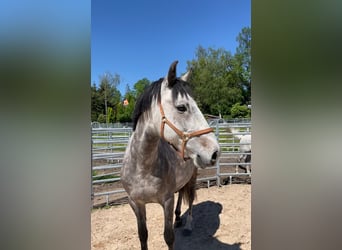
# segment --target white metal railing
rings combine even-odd
[[[92,185],[111,183],[120,181],[120,172],[125,150],[132,132],[131,128],[117,125],[106,124],[107,127],[104,127],[100,124],[92,125]],[[242,156],[251,156],[252,152],[242,152],[238,149],[243,145],[248,145],[251,143],[242,143],[233,135],[247,135],[251,134],[251,122],[243,119],[243,122],[225,123],[211,123],[219,142],[221,149],[221,156],[215,167],[208,168],[204,171],[214,170],[212,174],[201,175],[204,170],[199,169],[199,176],[197,179],[198,182],[207,182],[208,186],[211,181],[216,181],[217,185],[221,185],[224,178],[228,179],[231,184],[233,177],[242,176],[247,176],[251,177],[251,172],[240,172],[237,166],[247,167],[251,168],[251,161],[247,162],[240,162],[239,159]],[[92,196],[106,196],[107,204],[110,195],[125,191],[121,189],[97,192],[92,191]],[[241,132],[233,133],[228,129],[232,127],[241,129]]]

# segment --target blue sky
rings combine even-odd
[[[145,77],[153,81],[165,76],[171,63],[175,60],[179,61],[177,69],[178,75],[186,71],[187,62],[195,57],[196,48],[200,45],[205,48],[212,47],[216,49],[224,48],[234,54],[237,46],[236,37],[243,27],[251,26],[251,0],[196,0],[147,0],[143,1],[135,0],[92,0],[91,12],[91,84],[99,82],[99,76],[106,72],[116,73],[121,76],[121,82],[118,88],[124,95],[127,83],[131,87],[139,80]]]

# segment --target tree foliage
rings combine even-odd
[[[134,84],[134,88],[133,93],[135,98],[138,98],[143,91],[144,91],[147,86],[151,84],[151,82],[146,78],[144,78],[140,80]]]
[[[238,46],[234,55],[223,48],[216,49],[211,47],[207,48],[200,46],[196,49],[194,59],[187,62],[188,69],[192,67],[193,71],[190,81],[194,93],[195,99],[203,113],[233,117],[246,117],[250,116],[250,111],[246,106],[251,103],[251,31],[249,27],[244,27],[236,38]],[[131,90],[128,84],[126,88],[126,93],[122,96],[117,88],[120,83],[120,75],[107,72],[99,77],[99,82],[98,87],[94,82],[91,88],[91,117],[92,121],[106,122],[130,122],[136,100],[144,90],[152,82],[146,78],[141,79],[134,84]]]
[[[236,103],[232,106],[231,111],[231,117],[234,118],[243,118],[250,117],[250,110],[247,105],[241,105],[240,103]]]
[[[131,122],[132,118],[131,117],[134,110],[136,99],[135,94],[134,96],[135,91],[130,89],[128,85],[126,88],[126,93],[123,99],[118,108],[118,113],[117,122],[125,123],[127,122]],[[124,103],[125,99],[127,102],[127,104]]]
[[[245,102],[250,104],[251,102],[251,29],[248,27],[244,27],[237,37],[238,45],[238,46],[236,50],[235,58],[236,58],[241,76],[241,85],[243,89],[244,99]]]
[[[217,49],[212,48],[204,49],[203,47],[199,46],[196,53],[196,58],[188,62],[188,67],[193,69],[193,73],[191,79],[193,86],[196,101],[203,112],[215,115],[224,114],[229,114],[231,106],[236,103],[243,101],[243,94],[240,85],[240,77],[237,70],[237,63],[235,58],[231,54],[231,53],[221,48]]]
[[[217,49],[210,47],[206,49],[200,46],[196,49],[194,60],[188,61],[188,67],[193,69],[191,80],[195,94],[195,98],[203,113],[209,113],[215,115],[226,115],[231,116],[231,109],[234,104],[239,103],[245,105],[250,104],[251,99],[250,96],[251,83],[250,70],[250,38],[250,28],[243,28],[237,37],[237,40],[239,44],[235,55],[234,55],[222,48]]]
[[[100,83],[98,88],[94,83],[91,89],[91,96],[92,112],[91,117],[92,121],[96,121],[103,122],[103,117],[104,115],[104,120],[108,122],[112,122],[116,120],[117,110],[117,106],[121,99],[121,94],[117,87],[120,82],[120,76],[117,74],[113,74],[106,72],[98,78]],[[111,112],[108,116],[108,111]],[[101,113],[103,116],[100,116]],[[101,119],[101,121],[98,120]]]
[[[91,87],[91,104],[92,108],[91,119],[93,121],[97,121],[101,123],[105,123],[106,122],[110,123],[121,122],[123,123],[132,121],[132,115],[136,101],[139,96],[150,83],[148,79],[144,78],[135,83],[132,91],[127,83],[125,96],[121,96],[121,95],[117,87],[120,82],[120,76],[117,74],[113,75],[109,73],[100,76],[100,84],[98,88],[95,83]]]
[[[91,87],[91,121],[98,121],[99,115],[100,114],[105,113],[102,111],[104,111],[101,100],[100,94],[97,88],[95,83],[93,83],[93,84]]]

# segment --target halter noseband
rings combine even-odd
[[[208,128],[189,133],[181,131],[166,118],[161,102],[159,102],[160,111],[162,119],[161,120],[161,136],[164,140],[164,128],[166,123],[181,139],[182,141],[182,148],[180,152],[180,154],[181,158],[185,160],[184,155],[184,153],[187,141],[193,137],[199,136],[205,134],[212,132],[213,132],[213,128]],[[173,144],[169,142],[169,144],[171,144],[179,153],[179,150]]]

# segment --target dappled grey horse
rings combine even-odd
[[[214,165],[218,159],[220,152],[219,145],[215,136],[191,95],[189,91],[189,86],[187,82],[190,72],[179,78],[176,77],[176,67],[178,60],[171,64],[168,75],[151,84],[144,92],[137,101],[133,116],[133,132],[126,150],[121,175],[122,184],[127,192],[129,203],[136,215],[141,249],[148,249],[147,244],[148,233],[146,225],[146,203],[159,203],[164,209],[164,238],[169,250],[174,248],[173,210],[174,206],[174,193],[178,191],[179,195],[176,210],[176,226],[181,225],[180,208],[183,198],[189,202],[189,215],[186,222],[185,230],[191,231],[191,213],[192,205],[195,195],[195,188],[197,172],[197,167],[203,168]]]

